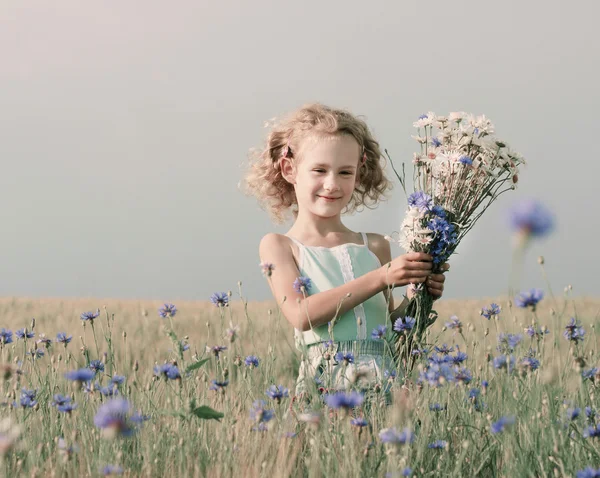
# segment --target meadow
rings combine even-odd
[[[413,372],[404,381],[390,371],[377,388],[378,396],[354,409],[337,408],[323,398],[329,391],[315,389],[309,399],[294,397],[295,379],[301,355],[294,345],[291,328],[272,302],[247,302],[242,287],[234,286],[222,308],[207,301],[177,302],[171,314],[160,301],[0,298],[2,404],[0,438],[0,468],[5,476],[45,476],[72,477],[104,475],[213,477],[332,476],[355,477],[411,476],[556,477],[597,476],[585,467],[600,468],[596,410],[600,410],[595,388],[600,381],[597,358],[600,299],[572,298],[569,289],[555,297],[548,293],[534,308],[519,308],[505,297],[476,300],[441,300],[434,306],[440,316],[427,335],[428,352],[417,358]],[[494,301],[502,307],[501,313],[488,319],[479,313]],[[67,373],[92,367],[92,374],[69,377]],[[25,328],[36,336],[23,340],[15,332]],[[456,356],[467,353],[454,364],[443,358]],[[434,367],[448,363],[452,373]],[[578,322],[569,329],[565,329],[572,317]],[[579,334],[565,337],[565,330]],[[391,406],[382,405],[391,396]]]

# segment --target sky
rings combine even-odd
[[[445,298],[495,297],[507,293],[512,243],[506,219],[508,209],[523,198],[537,198],[555,213],[556,227],[551,237],[532,243],[526,254],[520,288],[547,287],[536,259],[543,254],[550,282],[555,292],[572,283],[574,295],[598,296],[596,276],[600,263],[593,244],[600,228],[595,209],[600,160],[593,142],[600,117],[600,38],[597,33],[600,4],[594,1],[372,1],[269,1],[87,2],[64,0],[57,2],[4,2],[0,19],[0,195],[2,296],[205,300],[215,291],[237,290],[238,280],[248,300],[267,300],[271,293],[259,270],[258,243],[267,232],[285,232],[292,224],[274,226],[255,200],[239,192],[250,147],[261,147],[266,137],[265,122],[315,100],[363,116],[383,148],[387,149],[397,164],[411,159],[418,146],[411,138],[413,121],[423,112],[465,111],[490,117],[498,134],[529,161],[520,174],[519,190],[505,194],[486,212],[452,257]],[[387,203],[345,218],[352,230],[387,234],[398,230],[407,202],[398,182]],[[393,257],[404,252],[393,245]]]

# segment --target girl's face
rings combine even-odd
[[[339,214],[349,202],[358,180],[358,168],[360,152],[360,148],[354,137],[347,135],[333,135],[329,136],[308,138],[302,144],[300,157],[293,176],[293,182],[300,212],[306,211],[323,218],[334,217]]]

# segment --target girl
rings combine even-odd
[[[303,392],[316,382],[335,389],[347,388],[361,378],[370,386],[380,383],[383,371],[392,364],[384,340],[391,325],[387,318],[390,312],[392,321],[403,315],[407,298],[396,309],[390,288],[424,283],[435,298],[442,296],[445,278],[443,274],[432,274],[432,256],[422,253],[409,253],[392,260],[390,243],[378,234],[351,231],[342,223],[341,215],[363,206],[374,206],[390,186],[382,168],[380,148],[365,123],[348,112],[316,104],[303,107],[271,130],[265,148],[256,154],[246,178],[246,189],[259,199],[276,222],[282,222],[290,209],[295,219],[287,234],[268,233],[260,242],[259,254],[273,294],[284,316],[294,328],[297,346],[304,351],[295,394]]]

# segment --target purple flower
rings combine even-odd
[[[267,389],[266,394],[269,398],[277,401],[277,403],[280,403],[282,398],[287,398],[289,395],[289,390],[281,385],[277,386],[273,385]]]
[[[13,332],[10,330],[3,328],[1,329],[0,330],[0,345],[3,345],[8,344],[13,342]]]
[[[170,380],[180,379],[181,377],[178,367],[169,363],[164,364],[160,365],[154,367],[154,375],[160,378],[164,378],[165,380],[172,379]]]
[[[259,358],[255,356],[251,355],[245,358],[244,362],[247,367],[252,368],[257,368],[259,365]]]
[[[229,298],[227,293],[223,292],[216,292],[211,295],[210,300],[213,305],[217,307],[227,307],[229,303]]]
[[[515,360],[514,356],[501,355],[494,358],[493,363],[494,368],[499,369],[506,369],[510,374],[514,368],[515,364]]]
[[[600,423],[588,427],[584,430],[583,435],[586,438],[596,438],[600,437]]]
[[[358,428],[366,427],[368,424],[368,422],[363,418],[354,418],[350,420],[351,425],[352,425]]]
[[[400,333],[407,333],[413,329],[416,323],[416,319],[411,317],[407,316],[403,318],[398,318],[394,323],[393,330]]]
[[[379,432],[379,436],[380,440],[384,443],[397,444],[408,444],[414,441],[415,437],[411,430],[408,427],[401,431],[399,431],[394,427],[391,428],[383,429]]]
[[[522,339],[522,335],[518,334],[500,333],[498,340],[498,345],[497,350],[503,353],[512,353],[516,346],[520,343]]]
[[[539,360],[533,357],[526,357],[521,360],[520,364],[519,364],[522,369],[528,371],[534,371],[538,369],[540,365],[540,364]]]
[[[449,354],[453,351],[454,347],[450,347],[446,344],[445,343],[441,346],[436,346],[434,347],[435,351],[444,355],[448,355]]]
[[[220,391],[224,392],[225,387],[229,384],[229,381],[227,380],[222,381],[212,380],[212,384],[209,388],[209,390]]]
[[[429,405],[429,410],[435,412],[440,412],[446,410],[446,405],[442,405],[438,403],[434,403]]]
[[[434,147],[438,147],[441,146],[442,143],[441,142],[438,138],[434,137],[431,140],[431,142]]]
[[[462,332],[462,324],[457,316],[456,317],[455,315],[450,317],[450,321],[445,323],[445,325],[448,329],[453,330],[457,330],[459,333]]]
[[[69,380],[79,382],[88,382],[92,380],[96,373],[88,368],[84,368],[78,370],[70,371],[65,374],[65,377]]]
[[[576,478],[600,478],[600,467],[599,469],[595,469],[591,467],[587,467],[584,469],[576,472]]]
[[[582,378],[584,381],[593,379],[599,371],[599,369],[594,367],[594,368],[589,369],[585,370],[582,371]]]
[[[73,410],[77,408],[77,404],[73,403],[65,403],[65,404],[57,406],[57,410],[62,413],[70,414]]]
[[[31,331],[31,332],[26,329],[27,328],[23,328],[16,331],[15,334],[16,335],[18,339],[27,339],[35,337],[35,333]]]
[[[261,262],[260,265],[262,274],[266,277],[271,277],[272,273],[275,268],[275,266],[271,263],[265,262]]]
[[[55,394],[53,397],[52,406],[59,406],[67,404],[67,403],[71,402],[71,398],[60,394]]]
[[[429,444],[428,443],[428,448],[433,449],[443,449],[447,447],[447,442],[442,440],[437,440],[433,442]]]
[[[523,200],[511,209],[509,217],[511,227],[515,232],[519,232],[523,234],[527,237],[542,237],[551,232],[554,226],[554,218],[547,208],[538,201],[534,200]]]
[[[266,402],[262,400],[256,400],[253,405],[250,411],[250,417],[254,422],[259,423],[265,423],[271,420],[274,415],[274,411],[266,408]]]
[[[465,367],[461,367],[463,368],[457,368],[455,372],[454,379],[457,382],[468,384],[472,381],[472,373]]]
[[[492,434],[497,434],[502,432],[510,425],[514,424],[516,420],[514,416],[502,416],[497,422],[491,423],[490,430]]]
[[[90,321],[91,323],[100,315],[100,311],[98,308],[96,312],[90,311],[82,313],[80,317],[82,321]]]
[[[581,409],[579,408],[568,408],[566,411],[566,418],[571,421],[575,420],[579,417],[581,413]]]
[[[209,352],[213,354],[216,358],[218,358],[220,353],[225,350],[227,350],[227,347],[225,346],[218,346],[208,347],[207,345],[207,352]]]
[[[545,335],[549,333],[549,331],[546,327],[542,328],[534,326],[535,325],[529,325],[525,330],[526,334],[533,339],[534,338],[538,340],[539,340],[543,339]]]
[[[36,406],[38,402],[36,401],[37,390],[30,390],[23,388],[21,392],[20,401],[20,405],[24,408],[32,408]]]
[[[469,156],[463,155],[464,156],[460,157],[459,162],[463,164],[464,165],[469,166],[473,164],[473,160]]]
[[[125,376],[115,375],[111,378],[111,384],[118,385],[122,385],[125,381]]]
[[[106,466],[102,468],[101,473],[105,476],[115,475],[119,475],[123,474],[123,468],[119,466],[115,465],[106,465]]]
[[[29,352],[28,352],[32,357],[33,359],[37,359],[42,357],[46,354],[45,353],[43,349],[37,349]]]
[[[94,422],[95,426],[103,430],[104,433],[110,436],[121,436],[128,437],[132,435],[136,432],[140,422],[137,415],[133,413],[131,404],[125,398],[114,398],[99,407],[98,411],[94,418]]]
[[[92,360],[89,365],[88,367],[92,370],[97,374],[99,372],[103,372],[105,368],[104,364],[99,360]]]
[[[532,289],[529,291],[524,291],[519,294],[515,297],[515,304],[517,307],[524,308],[531,307],[534,312],[537,305],[543,298],[544,294],[541,289]]]
[[[575,318],[571,318],[569,322],[565,328],[565,332],[563,334],[566,339],[575,343],[576,345],[577,343],[584,340],[585,330],[581,327],[579,323]]]
[[[158,309],[158,313],[160,317],[165,318],[173,317],[177,314],[177,309],[175,305],[170,303],[165,303],[162,308]]]
[[[341,352],[338,352],[334,357],[337,362],[344,362],[346,365],[354,363],[354,356],[353,354],[349,352],[345,353]]]
[[[359,406],[364,402],[364,397],[361,393],[354,391],[346,393],[347,392],[338,392],[331,394],[325,396],[325,401],[327,406],[334,409],[342,408],[345,409],[351,409]]]
[[[455,355],[454,356],[450,355],[447,357],[451,360],[449,361],[455,365],[458,365],[467,360],[468,356],[467,354],[463,352],[457,351]]]
[[[294,290],[299,293],[304,291],[305,292],[309,292],[311,288],[312,284],[311,279],[307,277],[301,276],[294,281],[293,286]]]
[[[498,305],[494,303],[492,303],[489,307],[485,307],[481,309],[480,314],[481,315],[489,320],[493,317],[498,317],[501,311],[501,307]]]
[[[58,343],[62,343],[66,348],[67,344],[69,344],[72,339],[72,336],[67,336],[66,333],[60,332],[57,335],[56,342]]]
[[[376,327],[378,328],[373,329],[371,337],[374,340],[381,340],[385,338],[387,331],[387,327],[384,325],[380,325]]]
[[[413,193],[408,197],[408,205],[412,207],[416,207],[422,211],[428,211],[432,209],[433,205],[433,200],[429,195],[422,191],[417,191]]]

